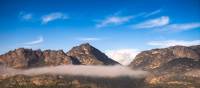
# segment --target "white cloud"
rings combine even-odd
[[[113,25],[118,25],[129,21],[129,20],[133,18],[133,16],[110,16],[112,17],[108,17],[100,22],[100,23],[95,26],[98,28],[104,27],[110,25],[111,25],[115,24]]]
[[[152,12],[145,15],[144,17],[148,17],[159,13],[163,10],[159,9],[157,10],[156,10]]]
[[[44,16],[42,16],[42,22],[43,24],[47,24],[48,22],[60,19],[68,19],[68,16],[60,12],[53,12],[55,13],[51,13]]]
[[[135,57],[140,51],[136,49],[120,49],[116,50],[109,50],[105,51],[106,55],[107,55],[111,58],[115,60],[124,65],[128,65]]]
[[[166,31],[166,30],[177,31],[181,31],[188,30],[196,28],[199,28],[200,27],[200,23],[184,23],[182,24],[172,24],[165,26],[162,28],[161,29],[161,30]]]
[[[152,28],[159,27],[161,27],[167,25],[168,25],[170,20],[168,16],[161,16],[161,17],[153,19],[148,20],[138,24],[132,26],[135,28],[140,29]]]
[[[95,41],[102,40],[100,38],[90,37],[86,37],[82,38],[78,38],[77,40],[82,41]]]
[[[31,20],[33,18],[33,14],[31,13],[26,13],[22,11],[22,12],[19,13],[20,18],[24,20]]]
[[[42,36],[41,36],[36,40],[34,40],[29,42],[23,43],[25,46],[30,46],[39,44],[43,42],[44,42],[44,40]]]
[[[196,45],[200,45],[200,40],[184,41],[186,40],[168,40],[164,41],[154,41],[148,42],[148,45],[150,45],[162,47],[166,47],[178,45],[189,46]]]

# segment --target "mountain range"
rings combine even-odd
[[[53,66],[65,64],[82,65],[110,65],[119,64],[119,63],[113,60],[108,57],[103,53],[97,49],[87,43],[83,44],[80,44],[82,45],[74,47],[72,49],[65,53],[63,50],[46,50],[42,51],[40,50],[36,50],[20,48],[14,50],[0,56],[0,63],[7,65],[8,67],[17,68],[28,68],[46,66]]]
[[[3,88],[42,88],[46,87],[51,88],[107,88],[200,88],[200,44],[195,46],[173,46],[166,48],[162,48],[149,50],[139,53],[127,67],[134,70],[138,70],[147,71],[149,74],[144,78],[131,78],[127,77],[107,78],[84,77],[80,76],[60,75],[40,75],[32,76],[18,75],[6,77],[0,75],[0,86]],[[8,67],[14,69],[28,69],[48,66],[69,65],[88,65],[97,66],[101,65],[106,66],[122,65],[114,60],[113,60],[97,49],[89,44],[90,43],[86,43],[78,46],[73,47],[72,49],[67,52],[60,50],[36,50],[21,48],[16,49],[8,52],[4,54],[0,55],[0,64],[5,67]]]

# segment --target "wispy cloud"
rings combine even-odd
[[[169,31],[167,30],[174,31],[183,31],[192,29],[196,28],[200,28],[200,23],[183,23],[181,24],[172,24],[165,26],[160,29],[163,31]]]
[[[105,27],[109,25],[117,25],[122,24],[129,21],[129,20],[133,18],[133,16],[111,16],[109,17],[108,17],[105,19],[101,21],[99,21],[101,22],[96,25],[97,28]]]
[[[178,45],[189,46],[196,45],[200,45],[200,40],[194,40],[190,41],[182,40],[167,40],[165,41],[154,41],[148,42],[148,45],[158,46],[161,47],[165,47]]]
[[[26,13],[22,11],[22,12],[19,13],[20,18],[23,20],[31,20],[33,18],[33,14],[31,13]]]
[[[157,10],[156,10],[145,15],[144,16],[144,17],[148,17],[159,13],[163,10],[159,9]]]
[[[148,20],[138,24],[134,25],[133,24],[133,28],[140,29],[145,29],[150,28],[161,27],[167,25],[168,25],[170,20],[168,16],[161,16],[161,17],[153,19]]]
[[[95,41],[102,40],[100,38],[92,37],[85,37],[81,38],[77,38],[77,40],[82,41]]]
[[[24,43],[22,44],[25,46],[31,46],[35,45],[40,44],[43,42],[44,42],[44,38],[41,36],[39,37],[38,38],[38,39]]]
[[[199,22],[193,23],[195,22],[187,23],[183,23],[175,24],[177,23],[171,24],[170,23],[170,18],[167,16],[161,16],[161,17],[153,19],[148,20],[140,23],[138,24],[133,25],[132,27],[136,29],[155,29],[161,31],[168,31],[172,32],[177,31],[182,31],[198,28],[200,28],[200,24]],[[156,12],[158,12],[157,10]]]
[[[47,24],[48,22],[60,19],[68,19],[68,16],[63,13],[59,12],[56,12],[52,13],[42,16],[42,22],[43,24]]]
[[[107,55],[111,58],[115,60],[124,65],[128,65],[135,57],[140,51],[137,49],[120,49],[116,50],[109,50],[105,51],[106,55]]]

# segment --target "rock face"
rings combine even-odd
[[[155,49],[141,52],[141,53],[136,56],[134,60],[133,60],[129,66],[131,66],[133,68],[148,70],[152,70],[157,68],[175,59],[178,59],[187,58],[191,59],[195,61],[199,61],[200,59],[200,45],[196,45],[198,46],[185,47],[187,46],[175,46],[167,48],[159,49]]]
[[[166,48],[158,49],[154,49],[146,51],[144,51],[137,55],[135,59],[133,60],[129,66],[135,69],[141,69],[146,70],[152,73],[146,79],[146,81],[148,88],[194,88],[199,88],[200,86],[200,74],[198,73],[200,70],[200,45],[196,45],[198,46],[192,46],[188,47],[184,46],[175,46]]]
[[[22,48],[16,49],[0,56],[0,64],[4,64],[10,67],[15,68],[27,68],[45,66],[57,65],[68,64],[75,64],[94,65],[111,65],[118,64],[117,62],[109,58],[104,54],[98,50],[87,43],[86,44],[82,44],[73,48],[68,52],[66,53],[61,50],[47,50],[43,51],[39,50],[26,49]]]
[[[10,51],[7,53],[0,56],[0,62],[8,66],[8,67],[17,68],[25,68],[36,67],[45,66],[54,65],[67,64],[71,64],[71,58],[65,54],[62,50],[55,51],[51,50],[46,50],[42,52],[41,50],[36,50],[20,48],[18,49],[13,50],[15,51]]]
[[[55,65],[68,64],[72,64],[72,63],[71,59],[73,58],[71,58],[65,54],[62,50],[54,51],[56,50],[45,50],[44,52],[43,50],[44,61],[46,65]]]
[[[110,65],[119,64],[119,63],[109,58],[103,53],[97,49],[91,46],[90,44],[86,43],[84,44],[82,44],[79,46],[74,47],[68,52],[67,53],[68,56],[71,56],[71,58],[76,59],[79,61],[80,61],[81,64],[98,65]]]

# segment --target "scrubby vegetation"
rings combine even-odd
[[[54,76],[46,75],[31,77],[23,76],[19,76],[19,75],[17,76],[8,78],[1,81],[0,80],[0,84],[1,88],[139,88],[142,86],[143,86],[144,79],[136,79],[127,77],[109,78],[105,78],[89,77],[71,76]]]

